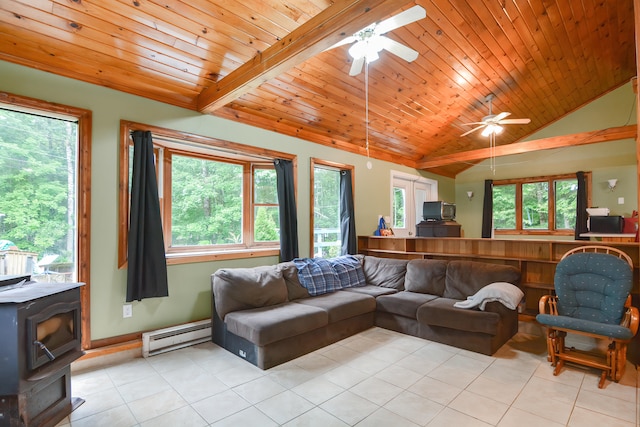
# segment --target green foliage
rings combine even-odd
[[[74,222],[75,212],[68,212],[68,206],[75,206],[75,177],[69,179],[67,170],[75,171],[77,132],[77,125],[67,121],[0,109],[0,201],[0,214],[5,215],[0,218],[0,239],[10,240],[21,250],[38,253],[40,257],[45,254],[55,254],[60,255],[57,261],[73,261],[74,245]]]
[[[257,207],[256,206],[254,240],[257,242],[279,241],[280,238],[279,233],[279,207],[272,207],[261,206]]]
[[[340,180],[339,171],[324,168],[316,167],[314,173],[314,229],[332,229],[339,228],[340,224],[340,218],[339,214],[340,204]]]
[[[562,180],[555,182],[555,205],[556,215],[555,217],[556,229],[575,229],[576,219],[577,186],[577,180]]]
[[[278,205],[277,188],[277,176],[275,170],[271,168],[265,169],[256,168],[254,171],[254,202],[261,204],[271,204]]]
[[[549,198],[549,193],[548,182],[536,182],[522,185],[523,199],[522,221],[524,229],[548,229],[549,219],[549,212],[548,208]]]
[[[504,185],[494,186],[493,191],[493,221],[495,229],[509,229],[511,230],[516,228],[516,207],[515,202],[516,186],[512,184],[510,185]]]
[[[394,196],[393,204],[393,227],[401,228],[405,228],[405,210],[406,206],[405,193],[405,189],[401,188],[394,187],[393,192],[393,198]]]
[[[242,227],[243,167],[240,165],[197,158],[172,155],[172,245],[177,246],[233,244],[242,242]]]
[[[340,249],[339,241],[341,241],[340,232],[340,172],[337,170],[319,167],[315,167],[314,172],[314,254],[327,258],[339,255]]]

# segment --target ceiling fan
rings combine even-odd
[[[495,94],[490,94],[484,99],[489,105],[489,115],[483,117],[482,121],[478,122],[465,123],[464,125],[468,126],[479,125],[462,134],[461,137],[465,136],[471,133],[484,128],[481,134],[486,137],[502,133],[503,129],[502,125],[515,124],[527,124],[531,122],[530,118],[512,119],[505,119],[512,113],[508,112],[504,112],[494,115],[492,109],[492,101],[495,97]]]
[[[349,53],[354,59],[350,70],[349,75],[354,76],[361,72],[365,61],[368,63],[372,62],[379,58],[379,52],[384,49],[409,62],[414,61],[418,56],[418,52],[383,35],[388,32],[426,17],[426,10],[422,7],[417,5],[378,23],[374,23],[335,44],[327,49],[328,50],[344,45],[355,42],[349,49]]]
[[[508,112],[504,112],[494,115],[492,109],[492,100],[496,97],[492,93],[486,96],[485,100],[489,105],[489,114],[483,118],[481,122],[473,122],[464,124],[469,126],[478,125],[472,129],[462,134],[461,137],[465,136],[480,129],[483,129],[481,136],[489,137],[490,145],[490,168],[495,175],[495,149],[496,145],[495,141],[496,135],[503,133],[503,125],[514,124],[527,124],[531,121],[529,118],[513,119],[505,119],[512,113]]]

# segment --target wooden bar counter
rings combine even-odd
[[[640,246],[637,242],[597,242],[593,241],[521,239],[517,240],[505,239],[415,237],[409,238],[369,236],[358,236],[358,252],[365,255],[404,259],[461,259],[492,263],[512,265],[520,268],[522,275],[522,286],[525,293],[525,303],[520,316],[524,320],[531,320],[538,311],[538,301],[541,296],[553,292],[555,268],[564,253],[573,248],[586,245],[596,245],[611,246],[622,250],[630,256],[634,265],[634,300],[638,301],[640,290],[639,286]]]

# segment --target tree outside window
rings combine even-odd
[[[254,240],[257,242],[275,242],[280,240],[279,209],[277,193],[277,179],[274,167],[255,167],[253,175],[254,217]]]
[[[393,187],[393,221],[392,228],[406,228],[406,192],[405,188],[397,187]]]
[[[0,275],[9,274],[31,275],[32,280],[61,282],[76,280],[77,247],[76,242],[77,202],[77,171],[78,121],[72,118],[67,120],[0,108],[0,222]]]
[[[339,255],[341,243],[340,224],[340,170],[329,168],[321,166],[314,166],[314,189],[313,228],[314,231],[313,252],[315,257],[331,258]]]

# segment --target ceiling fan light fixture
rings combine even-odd
[[[362,58],[365,58],[368,64],[369,63],[373,62],[379,58],[379,53],[383,48],[383,43],[381,38],[374,35],[373,37],[363,40],[357,42],[348,49],[349,54],[354,60],[358,60]]]
[[[348,50],[349,54],[353,59],[349,75],[354,76],[360,73],[365,62],[368,64],[377,60],[381,51],[385,50],[403,59],[408,62],[411,62],[418,58],[419,54],[416,50],[410,48],[396,41],[385,36],[386,33],[398,28],[412,23],[426,17],[426,11],[422,6],[416,5],[379,23],[374,23],[351,35],[336,43],[327,49],[328,50],[347,44],[354,43]]]
[[[504,130],[502,126],[495,124],[488,124],[483,130],[481,133],[482,136],[487,137],[491,135],[497,135],[501,134]]]

